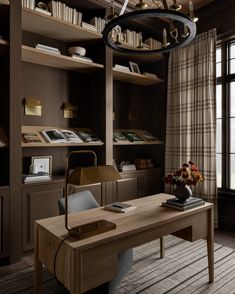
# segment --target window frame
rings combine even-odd
[[[235,73],[230,74],[230,66],[229,62],[230,58],[230,54],[229,45],[235,43],[235,36],[232,38],[225,40],[220,40],[217,44],[217,48],[221,47],[221,76],[216,78],[216,86],[221,84],[222,108],[222,127],[221,125],[222,133],[222,146],[221,155],[222,159],[221,178],[222,176],[221,184],[221,188],[218,188],[219,193],[220,192],[224,191],[235,194],[235,189],[230,189],[230,153],[231,155],[230,146],[230,83],[235,81]]]

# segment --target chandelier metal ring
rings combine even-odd
[[[152,54],[157,54],[166,53],[173,50],[177,48],[181,48],[185,46],[192,41],[196,34],[196,25],[194,21],[188,16],[176,11],[161,9],[154,9],[150,8],[152,9],[147,9],[139,11],[135,11],[126,13],[115,18],[108,23],[106,25],[102,32],[102,36],[104,41],[107,46],[114,50],[122,53],[133,54],[133,55],[140,54],[145,54],[143,55]],[[159,49],[149,50],[136,49],[134,48],[132,49],[121,47],[110,39],[110,34],[115,27],[127,23],[127,21],[140,19],[145,17],[156,17],[167,18],[173,20],[179,21],[183,25],[188,27],[189,34],[184,38],[180,39],[177,43],[170,44],[169,46]]]

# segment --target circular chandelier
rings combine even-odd
[[[107,19],[107,23],[102,33],[103,39],[107,46],[116,51],[129,54],[141,54],[145,55],[150,54],[159,54],[169,52],[177,48],[180,48],[186,45],[192,41],[196,34],[196,25],[195,23],[198,19],[194,17],[192,1],[189,1],[189,16],[178,11],[181,9],[181,5],[174,0],[172,5],[169,10],[166,0],[152,0],[156,5],[156,1],[162,2],[164,8],[148,8],[147,4],[142,0],[136,5],[137,10],[123,14],[129,0],[125,0],[122,11],[118,17],[114,13],[114,4],[113,2],[112,12]],[[155,26],[160,25],[160,33],[156,34],[154,31]],[[147,20],[147,27],[143,25],[145,19]],[[138,31],[131,29],[137,25]],[[142,24],[144,30],[138,28]],[[151,25],[149,25],[149,20],[151,20]]]

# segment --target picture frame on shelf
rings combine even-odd
[[[130,61],[129,63],[131,71],[132,72],[140,74],[140,72],[138,64]]]
[[[48,156],[50,155],[46,156],[35,156],[31,157],[31,164],[30,168],[32,173],[34,174],[38,174],[40,173],[45,174],[52,175],[52,156]]]

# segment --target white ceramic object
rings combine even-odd
[[[70,47],[68,50],[68,51],[70,55],[75,54],[82,56],[85,56],[86,53],[86,49],[82,47],[78,47],[77,46],[73,47]]]

